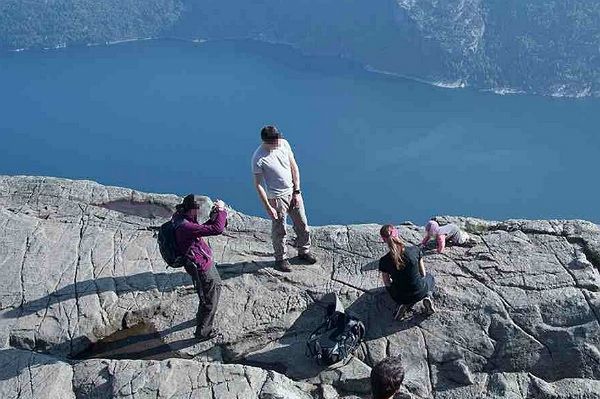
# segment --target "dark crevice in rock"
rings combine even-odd
[[[166,205],[149,202],[138,202],[128,199],[122,199],[108,202],[97,205],[103,208],[119,212],[128,215],[151,219],[162,218],[167,218],[171,217],[173,213],[173,209]]]
[[[556,253],[554,255],[557,261],[565,270],[570,276],[573,281],[575,287],[580,289],[582,294],[592,313],[595,317],[600,326],[600,318],[599,318],[595,308],[586,294],[585,290],[589,289],[589,287],[582,287],[579,283],[575,276],[568,266],[564,264],[564,263]]]
[[[591,302],[590,298],[588,293],[584,291],[583,294],[584,297],[588,305],[592,312],[595,316],[597,322],[600,326],[600,313],[599,315],[596,309]]]
[[[591,249],[587,241],[581,237],[565,236],[566,240],[573,245],[579,245],[587,259],[596,269],[600,271],[600,253]]]
[[[270,362],[253,360],[249,360],[245,360],[236,362],[229,364],[238,364],[246,366],[261,368],[262,369],[276,372],[285,375],[289,367],[285,364],[280,362]]]
[[[25,284],[24,277],[25,279],[24,269],[29,251],[30,247],[30,237],[28,236],[27,235],[26,240],[25,247],[21,264],[20,272],[21,292],[21,298],[20,305],[18,306],[22,307],[25,302]]]
[[[425,335],[422,329],[418,328],[419,332],[420,332],[422,337],[425,350],[425,360],[427,364],[428,370],[428,377],[430,389],[430,392],[434,399],[435,399],[435,390],[433,384],[433,373],[431,363],[432,359],[430,355],[429,350],[428,344],[426,340]]]
[[[422,333],[427,332],[430,336],[440,340],[449,345],[454,346],[463,350],[481,359],[489,362],[490,360],[489,358],[460,343],[455,340],[449,339],[434,333],[422,326],[418,326]],[[389,356],[389,348],[386,352],[386,357]],[[388,345],[389,347],[389,340]]]
[[[351,284],[335,278],[332,275],[331,280],[338,283],[339,283],[343,285],[354,289],[369,295],[371,294],[366,290],[357,286]]]
[[[81,209],[80,227],[79,234],[79,238],[76,249],[76,263],[75,267],[73,283],[75,299],[75,303],[77,311],[76,318],[76,327],[79,323],[79,318],[82,314],[80,307],[80,296],[78,288],[78,274],[80,269],[82,257],[82,245],[86,227],[84,216],[85,214],[85,209],[83,206],[79,205]],[[74,349],[72,345],[74,339],[71,339],[71,353],[73,353]],[[69,334],[72,334],[72,331],[69,331]]]
[[[148,322],[142,322],[136,325],[116,332],[92,344],[87,348],[71,357],[76,360],[81,360],[99,358],[121,360],[162,360],[172,358],[193,358],[183,354],[169,344],[165,343],[160,333],[152,323]]]

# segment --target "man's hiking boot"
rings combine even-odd
[[[292,271],[291,266],[288,260],[286,259],[281,260],[275,261],[275,269],[284,272],[290,272]]]
[[[433,304],[433,302],[430,297],[425,297],[423,300],[423,304],[425,308],[427,316],[432,314],[435,313],[435,308]]]
[[[199,341],[202,342],[210,340],[217,337],[218,336],[217,332],[213,329],[212,331],[207,334],[202,334],[198,331],[195,331],[194,334],[195,338]]]
[[[315,264],[317,261],[316,257],[309,252],[301,254],[298,255],[298,259],[306,263],[311,264]]]

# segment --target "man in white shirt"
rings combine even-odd
[[[310,235],[300,188],[300,178],[299,169],[289,143],[282,136],[275,126],[264,126],[261,131],[262,144],[256,150],[252,158],[252,170],[254,177],[254,184],[260,199],[272,221],[272,239],[275,255],[276,269],[287,272],[292,271],[287,257],[285,241],[286,233],[286,218],[289,213],[297,236],[296,245],[298,249],[298,258],[310,264],[314,264],[317,260],[310,252]]]

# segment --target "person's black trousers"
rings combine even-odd
[[[407,305],[411,307],[423,299],[427,296],[431,296],[435,290],[435,279],[431,273],[427,273],[423,278],[427,291],[425,295],[417,298],[412,298],[408,301],[406,297],[406,293],[400,292],[395,290],[393,286],[385,288],[395,302],[399,305]]]
[[[184,263],[185,270],[192,278],[199,300],[198,310],[196,315],[197,325],[195,335],[207,336],[212,332],[214,319],[216,313],[221,291],[221,279],[215,265],[212,265],[207,271],[200,271],[194,262],[190,261]]]

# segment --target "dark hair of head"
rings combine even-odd
[[[393,225],[387,224],[380,229],[380,235],[385,241],[388,246],[391,257],[394,264],[398,270],[402,270],[405,266],[403,258],[404,251],[405,247],[403,243],[399,237],[395,237],[391,234],[395,228]]]
[[[183,202],[180,204],[176,205],[176,210],[183,213],[187,212],[192,209],[198,209],[199,207],[195,199],[195,198],[194,194],[188,194],[188,195],[184,197]]]
[[[400,388],[405,375],[405,371],[402,365],[402,361],[400,355],[383,359],[372,368],[370,377],[373,399],[386,399],[392,397]]]
[[[278,129],[274,126],[270,125],[267,125],[261,129],[261,138],[263,142],[268,143],[274,143],[279,139],[281,138],[281,134]]]

